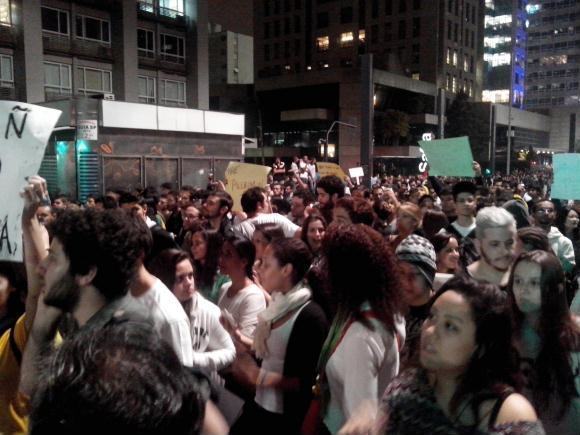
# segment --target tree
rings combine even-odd
[[[403,112],[395,110],[389,110],[385,112],[376,112],[375,125],[375,136],[377,145],[389,145],[398,146],[400,142],[400,138],[405,138],[408,136],[410,128],[409,119],[409,115]]]

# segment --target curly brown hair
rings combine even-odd
[[[336,305],[337,313],[353,313],[356,319],[372,330],[371,324],[361,314],[360,307],[364,302],[368,302],[375,313],[389,331],[395,333],[395,315],[401,313],[404,308],[402,296],[405,289],[409,284],[392,251],[380,233],[363,224],[341,225],[332,224],[328,228],[323,241],[322,250],[325,257],[323,273],[331,295]]]

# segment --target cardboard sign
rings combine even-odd
[[[429,175],[438,176],[474,177],[473,164],[473,157],[468,137],[459,137],[446,139],[427,141],[419,141],[419,145],[423,150],[427,158],[429,165]]]
[[[255,186],[264,187],[267,185],[267,176],[271,169],[270,167],[252,164],[236,162],[230,162],[225,173],[226,183],[226,191],[231,195],[234,202],[233,211],[242,211],[240,199],[243,193],[248,189]]]
[[[0,241],[0,260],[19,262],[23,260],[21,216],[25,200],[19,196],[26,183],[26,177],[37,174],[43,158],[47,142],[62,111],[28,104],[10,101],[0,101]]]
[[[364,171],[362,167],[357,167],[353,168],[349,168],[349,174],[351,178],[365,177],[364,176]]]
[[[569,200],[580,200],[580,154],[570,153],[566,153],[562,154],[555,154],[553,157],[553,163],[554,181],[551,190],[551,197],[553,198]]]
[[[340,166],[336,163],[322,162],[317,162],[318,172],[321,178],[322,177],[330,175],[334,175],[344,181],[347,176]]]

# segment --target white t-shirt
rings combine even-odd
[[[171,345],[177,354],[182,364],[189,366],[193,366],[193,350],[189,320],[180,303],[169,289],[157,278],[155,284],[141,296],[137,297],[131,296],[135,301],[145,308],[148,317],[152,320],[154,328],[160,335],[162,339]]]
[[[284,233],[285,237],[289,238],[294,237],[295,233],[301,228],[287,218],[277,213],[266,213],[264,214],[260,214],[252,218],[246,220],[238,224],[233,227],[234,234],[243,237],[245,237],[250,240],[252,239],[255,228],[256,225],[273,223],[279,225]]]
[[[369,400],[378,403],[389,382],[399,373],[399,352],[395,335],[389,332],[376,319],[370,319],[375,330],[371,331],[359,321],[352,323],[342,340],[328,361],[325,371],[330,390],[330,400],[323,421],[331,434],[336,434],[362,402]]]
[[[266,303],[264,295],[261,289],[257,285],[252,284],[238,291],[233,297],[229,297],[227,293],[232,283],[228,282],[221,287],[221,295],[218,302],[219,309],[227,310],[233,317],[241,333],[249,338],[253,338],[254,332],[258,322],[257,315],[266,308]]]
[[[457,221],[453,221],[451,225],[455,228],[460,235],[464,238],[467,236],[475,229],[476,225],[475,220],[469,227],[465,227],[457,223]]]
[[[206,299],[200,294],[197,291],[193,296],[191,307],[188,314],[191,327],[191,333],[193,345],[193,360],[195,367],[211,371],[216,371],[226,367],[235,359],[236,352],[234,344],[229,334],[220,323],[220,319],[221,311],[216,305]]]

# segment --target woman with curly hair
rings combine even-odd
[[[507,294],[492,284],[480,284],[466,277],[455,277],[446,283],[433,298],[429,315],[422,327],[420,349],[420,368],[405,371],[392,382],[385,392],[377,421],[378,433],[408,435],[424,434],[521,435],[543,435],[544,431],[532,406],[522,395],[515,393],[514,387],[519,386],[518,377],[517,353],[512,344],[512,319]]]
[[[406,284],[395,258],[381,235],[366,225],[332,225],[327,229],[322,249],[325,260],[322,264],[323,272],[336,308],[336,313],[319,359],[319,375],[317,386],[320,396],[324,426],[331,433],[337,433],[357,406],[365,400],[377,401],[392,378],[399,372],[399,350],[404,334],[403,321],[399,314],[402,310],[402,290]]]
[[[577,318],[571,314],[567,304],[564,283],[564,272],[558,259],[553,253],[537,250],[520,254],[513,265],[510,283],[510,293],[514,301],[513,308],[515,313],[517,330],[517,342],[522,358],[521,366],[527,378],[527,393],[539,412],[547,432],[560,435],[577,434],[580,427],[580,327]]]

